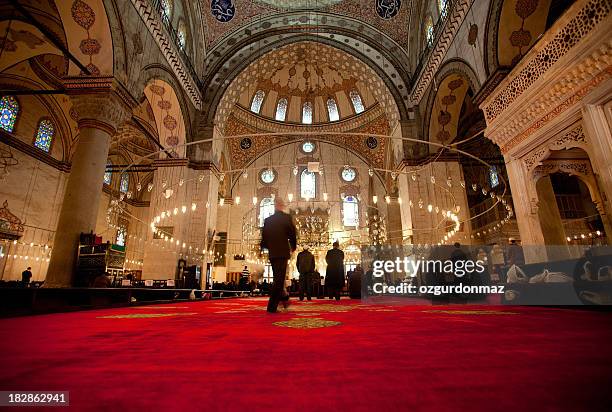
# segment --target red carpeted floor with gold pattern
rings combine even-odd
[[[552,308],[463,306],[412,306],[400,304],[365,305],[353,300],[315,300],[311,303],[294,303],[288,313],[266,314],[265,299],[247,298],[89,311],[4,319],[0,319],[2,366],[0,370],[0,390],[70,390],[70,410],[142,411],[239,410],[382,410],[486,410],[509,411],[536,410],[609,410],[612,399],[612,317],[610,313]]]

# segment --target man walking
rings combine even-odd
[[[291,255],[296,249],[296,228],[290,215],[284,212],[285,206],[284,202],[281,198],[275,197],[275,213],[265,219],[262,230],[261,249],[268,249],[270,263],[272,267],[273,275],[273,283],[268,304],[267,311],[273,313],[277,311],[278,304],[283,294],[288,261]],[[288,294],[284,300],[288,301]]]
[[[296,264],[299,274],[299,298],[301,302],[304,298],[304,293],[306,290],[307,300],[310,301],[312,296],[312,278],[315,268],[315,259],[313,254],[309,250],[307,244],[302,251],[298,255]]]

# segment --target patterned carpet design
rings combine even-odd
[[[398,300],[374,305],[364,304],[357,300],[294,302],[286,312],[270,314],[265,311],[266,300],[261,298],[232,299],[122,308],[0,319],[2,366],[0,370],[0,390],[59,390],[70,392],[70,411],[257,411],[261,410],[324,411],[493,410],[500,411],[541,410],[608,410],[612,402],[610,387],[612,380],[612,313],[558,308],[447,305],[417,306]]]

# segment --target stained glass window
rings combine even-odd
[[[112,175],[111,171],[106,170],[104,176],[104,184],[107,185],[111,185],[112,181]],[[112,165],[107,165],[107,168],[111,166]]]
[[[120,183],[120,191],[123,193],[127,193],[129,189],[129,176],[127,173],[123,173],[121,176]]]
[[[491,166],[489,173],[490,182],[491,188],[496,188],[499,184],[499,176],[498,171],[496,166]]]
[[[263,227],[264,221],[267,217],[271,216],[275,212],[274,201],[272,198],[268,197],[267,198],[263,198],[260,203],[260,208],[259,223],[260,227]]]
[[[54,133],[54,127],[52,122],[48,119],[42,119],[39,123],[34,144],[37,148],[49,153]]]
[[[285,121],[288,105],[288,100],[285,98],[280,98],[277,104],[275,116],[275,120],[280,121]]]
[[[428,47],[432,45],[433,45],[434,36],[434,32],[433,23],[431,16],[426,17],[425,28],[426,43]]]
[[[445,18],[448,12],[449,0],[438,0],[438,5],[441,18]]]
[[[172,0],[162,0],[160,1],[161,5],[161,8],[162,18],[168,21],[169,19],[170,21],[172,13],[172,9],[173,3],[172,5]]]
[[[356,114],[362,113],[365,109],[360,95],[358,91],[353,89],[350,93],[350,97]]]
[[[14,96],[4,96],[0,101],[0,128],[1,128],[8,132],[12,132],[20,109],[18,102]]]
[[[251,111],[255,113],[259,114],[261,109],[262,104],[265,97],[265,92],[262,90],[258,90],[255,94],[252,101],[251,106]]]
[[[301,175],[300,186],[301,198],[306,199],[311,199],[315,198],[316,194],[316,174],[313,172],[309,172],[308,169],[304,169]]]
[[[330,121],[338,121],[339,119],[339,113],[338,108],[336,102],[333,98],[329,98],[327,101],[327,107]]]
[[[359,208],[357,199],[353,196],[346,196],[343,201],[343,225],[351,227],[357,227],[359,223],[359,215],[358,208]]]
[[[313,120],[313,108],[312,103],[308,102],[303,103],[302,118],[302,123],[305,124],[312,124]]]
[[[125,246],[127,234],[127,229],[124,227],[120,227],[117,231],[117,235],[116,237],[115,244],[121,246]]]

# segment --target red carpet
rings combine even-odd
[[[0,372],[0,390],[70,390],[70,409],[81,411],[96,410],[120,411],[265,410],[351,411],[360,410],[485,410],[508,411],[539,410],[609,410],[611,403],[612,349],[612,318],[609,313],[547,308],[463,306],[366,306],[346,299],[339,303],[318,300],[311,304],[294,304],[290,313],[266,314],[264,300],[233,299],[35,316],[0,320],[2,365]]]

